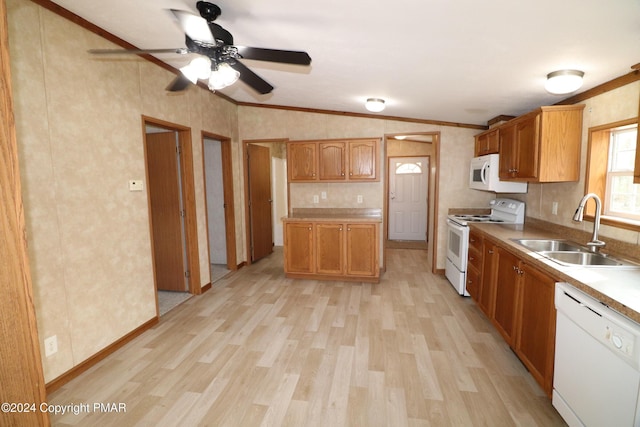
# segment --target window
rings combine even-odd
[[[398,162],[396,165],[396,174],[422,174],[422,162],[410,163],[402,163]]]
[[[610,132],[609,157],[604,205],[604,214],[607,215],[640,220],[640,185],[633,185],[633,173],[635,161],[635,156],[637,133],[637,125],[629,127],[625,127],[614,129]]]
[[[640,229],[640,185],[633,183],[633,174],[638,126],[636,119],[632,119],[589,129],[589,148],[587,161],[586,192],[592,192],[598,194],[603,202],[603,223],[633,229]],[[595,208],[594,204],[588,205],[586,215],[593,215]]]

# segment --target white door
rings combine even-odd
[[[389,240],[426,241],[428,173],[429,172],[428,157],[389,157]]]

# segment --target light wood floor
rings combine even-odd
[[[284,279],[280,251],[217,282],[207,293],[188,300],[162,318],[161,323],[49,396],[49,404],[94,403],[125,403],[126,413],[92,412],[51,417],[54,425],[145,426],[280,426],[511,426],[558,426],[565,425],[530,375],[470,299],[458,296],[444,278],[427,273],[426,251],[393,249],[388,251],[387,271],[379,285]]]

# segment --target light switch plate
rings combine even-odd
[[[143,191],[144,189],[144,185],[143,180],[129,180],[129,191]]]

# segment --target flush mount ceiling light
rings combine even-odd
[[[545,88],[549,93],[556,94],[566,94],[574,92],[582,86],[584,72],[577,70],[559,70],[548,74],[546,83],[545,84]]]
[[[375,112],[380,112],[384,110],[385,106],[385,102],[383,99],[377,98],[368,98],[365,103],[365,107],[368,111]]]

